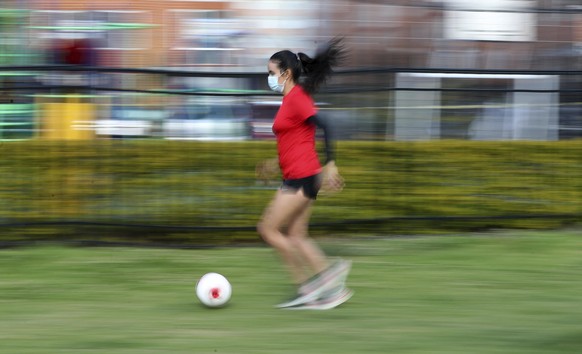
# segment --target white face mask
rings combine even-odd
[[[271,89],[272,90],[276,92],[281,93],[283,92],[285,83],[287,79],[281,84],[278,83],[279,76],[271,75],[269,75],[268,78],[268,84]]]

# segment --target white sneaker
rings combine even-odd
[[[339,282],[345,282],[351,268],[351,261],[347,260],[339,259],[330,266],[325,270],[313,277],[302,285],[300,286],[299,291],[301,293],[309,293],[315,291],[317,288],[326,287],[328,288],[326,290],[335,286]]]
[[[316,300],[328,298],[340,290],[345,288],[345,282],[351,268],[351,261],[348,261],[340,259],[325,270],[313,277],[301,286],[296,297],[286,302],[276,305],[277,308],[287,308],[309,303]]]

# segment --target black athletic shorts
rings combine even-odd
[[[284,180],[282,185],[280,189],[284,192],[289,191],[295,192],[302,189],[305,196],[311,199],[315,200],[321,187],[321,177],[320,173],[315,175],[299,179],[292,179]]]

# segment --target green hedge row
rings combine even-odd
[[[254,169],[258,161],[275,157],[275,144],[269,140],[233,143],[185,142],[152,140],[130,141],[101,140],[88,142],[58,142],[36,141],[3,143],[0,148],[3,157],[0,172],[0,240],[42,239],[46,238],[120,240],[168,242],[205,242],[218,243],[259,239],[253,229],[262,211],[273,195],[277,184],[257,180]],[[346,189],[338,195],[320,197],[313,214],[313,234],[353,235],[448,232],[492,228],[550,228],[577,221],[575,217],[531,219],[495,218],[501,216],[555,214],[582,215],[582,141],[540,142],[497,142],[435,141],[431,142],[338,142],[337,163],[346,180]],[[414,220],[423,216],[462,217],[478,217],[470,219],[448,219]],[[180,229],[185,226],[211,229]]]

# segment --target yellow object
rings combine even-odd
[[[95,105],[91,103],[80,102],[79,96],[74,95],[65,96],[65,102],[49,102],[39,104],[40,112],[39,122],[40,130],[39,134],[42,139],[51,140],[89,140],[95,137],[94,123],[95,121]]]

